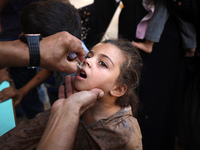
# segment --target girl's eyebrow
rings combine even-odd
[[[114,66],[115,66],[113,62],[108,56],[104,54],[100,54],[101,57],[104,57],[108,59],[113,65]],[[91,51],[87,54],[91,54],[94,55],[94,53],[95,52]]]
[[[115,66],[113,62],[108,56],[104,54],[100,54],[102,58],[103,57],[104,57],[108,59],[113,65],[114,66]]]

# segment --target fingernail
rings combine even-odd
[[[104,92],[102,91],[101,91],[98,96],[98,98],[100,98],[104,96]]]

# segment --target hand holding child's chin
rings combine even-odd
[[[92,106],[93,106],[97,99],[101,97],[103,97],[104,93],[102,90],[96,88],[89,91],[77,91],[74,87],[74,81],[75,77],[69,75],[65,77],[65,83],[66,89],[64,86],[60,86],[59,91],[59,100],[56,101],[52,107],[57,109],[59,107],[65,107],[69,110],[75,110],[79,111],[79,114],[81,114],[86,110]]]

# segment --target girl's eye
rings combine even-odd
[[[101,61],[98,63],[102,66],[107,68],[107,64],[105,62]]]
[[[91,57],[87,55],[85,58],[86,59]]]

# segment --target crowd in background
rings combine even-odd
[[[139,111],[136,116],[138,120],[141,130],[144,150],[175,150],[176,144],[183,150],[196,150],[200,149],[200,121],[200,117],[199,113],[200,109],[199,100],[200,79],[199,78],[200,70],[199,63],[200,52],[199,27],[199,12],[200,2],[197,0],[167,0],[166,8],[169,12],[168,16],[164,23],[162,32],[158,41],[154,42],[151,53],[146,53],[142,48],[138,47],[144,63],[144,67],[142,72],[139,86],[136,90],[140,103]],[[123,6],[119,16],[118,36],[125,38],[132,42],[145,43],[145,38],[140,39],[137,37],[138,25],[144,17],[151,12],[143,7],[147,5],[154,7],[154,10],[149,18],[146,21],[147,28],[157,9],[156,4],[162,0],[153,1],[143,0],[94,0],[94,3],[78,9],[82,25],[81,41],[82,39],[89,50],[95,45],[100,42],[118,6],[122,2]],[[0,14],[0,40],[3,41],[18,39],[19,34],[22,32],[19,20],[20,14],[24,7],[36,0],[5,0],[3,4],[1,1]],[[15,88],[20,89],[30,81],[37,73],[37,69],[31,70],[26,68],[16,67],[12,67],[0,70],[0,82],[13,79]],[[16,113],[19,113],[22,109],[28,118],[33,118],[40,112],[44,111],[44,107],[38,95],[38,89],[37,87],[32,90],[22,99]],[[190,24],[195,27],[194,38],[196,41],[194,54],[186,58],[183,46],[183,39],[181,35],[181,30],[178,17]],[[58,76],[54,75],[52,79],[54,83]],[[156,22],[161,21],[158,18]],[[9,78],[7,72],[9,72]]]

